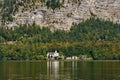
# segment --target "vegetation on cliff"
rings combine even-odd
[[[15,15],[15,14],[19,12],[32,11],[39,8],[43,6],[45,6],[52,9],[53,11],[57,8],[60,8],[61,4],[59,1],[60,0],[2,0],[4,1],[0,1],[0,7],[1,11],[0,16],[2,17],[1,20],[2,18],[2,23],[5,24],[5,22],[9,21],[8,22],[10,21],[11,23],[14,19],[13,15],[14,17]]]
[[[82,22],[73,26],[69,32],[67,32],[59,30],[52,32],[51,32],[49,28],[42,28],[42,29],[38,26],[34,24],[28,28],[27,25],[21,26],[20,27],[13,30],[0,29],[0,59],[3,60],[29,60],[36,60],[45,59],[46,54],[47,52],[57,50],[62,54],[66,56],[69,56],[74,55],[79,56],[84,54],[88,55],[89,58],[90,56],[90,52],[92,51],[96,57],[96,58],[101,60],[110,59],[108,60],[115,59],[120,59],[120,31],[120,25],[118,24],[113,24],[112,22],[100,20],[101,19],[91,18],[83,22]],[[13,42],[9,44],[10,41],[12,41]]]

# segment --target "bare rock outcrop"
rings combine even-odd
[[[32,25],[34,22],[38,25],[46,27],[50,27],[51,30],[59,29],[64,30],[70,30],[71,26],[74,24],[78,24],[78,23],[87,19],[93,16],[106,20],[113,21],[115,23],[120,23],[120,0],[64,0],[63,6],[59,9],[56,9],[54,13],[51,9],[47,9],[47,7],[46,6],[40,7],[39,8],[34,10],[35,11],[29,11],[29,10],[22,13],[22,12],[17,13],[14,17],[14,21],[9,23],[8,21],[7,27],[10,28],[14,26],[18,26],[20,24],[28,24]]]

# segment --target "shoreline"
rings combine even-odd
[[[70,62],[74,61],[81,62],[115,62],[113,61],[118,62],[120,62],[120,60],[2,60],[4,61],[0,61],[1,62],[45,62],[43,61],[47,62],[45,61],[49,62],[48,61],[52,62],[56,61],[63,62]]]

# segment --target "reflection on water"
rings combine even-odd
[[[120,80],[120,62],[118,61],[93,61],[89,62],[73,61],[39,61],[37,62],[0,62],[0,80]]]
[[[59,61],[49,61],[47,62],[47,73],[49,73],[49,78],[51,79],[52,78],[52,75],[54,75],[54,79],[57,80],[59,79]],[[52,73],[53,73],[53,74]],[[52,74],[52,75],[51,75]]]

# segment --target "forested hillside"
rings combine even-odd
[[[96,57],[96,58],[101,60],[108,59],[120,59],[120,25],[118,24],[113,24],[112,22],[106,21],[96,18],[91,17],[91,18],[85,21],[78,24],[74,24],[70,31],[66,32],[67,31],[58,30],[51,32],[49,28],[42,28],[34,23],[32,26],[28,27],[27,25],[21,26],[20,27],[13,30],[0,29],[0,59],[3,60],[29,60],[34,60],[45,59],[46,53],[50,51],[58,50],[60,53],[61,54],[67,56],[75,55],[80,56],[84,54],[88,55],[89,58],[90,56],[90,52],[92,51]]]

